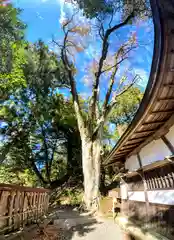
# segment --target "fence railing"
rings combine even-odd
[[[33,223],[46,213],[48,209],[49,201],[49,190],[45,189],[37,188],[23,187],[16,185],[0,184],[0,235],[6,233],[20,229],[20,228]]]

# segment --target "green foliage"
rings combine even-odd
[[[123,0],[75,0],[78,4],[81,9],[83,9],[85,15],[90,18],[101,17],[106,17],[111,16],[117,13],[121,13],[119,14],[124,18],[127,16],[132,12],[134,12],[135,16],[140,17],[141,19],[147,16],[151,16],[151,13],[150,4],[148,0],[129,0],[131,1]]]
[[[117,98],[117,104],[115,108],[112,111],[109,118],[110,121],[117,126],[117,125],[128,124],[131,122],[138,108],[143,96],[143,93],[136,87],[132,87],[122,95],[121,96]]]
[[[1,183],[10,184],[16,184],[24,186],[36,187],[40,186],[40,185],[37,179],[35,174],[29,169],[18,170],[13,168],[14,167],[6,164],[1,164],[0,167],[0,181]]]
[[[68,84],[66,72],[64,70],[63,65],[56,54],[49,51],[48,47],[41,41],[31,44],[22,40],[23,34],[24,24],[18,20],[19,11],[10,5],[5,7],[0,7],[2,22],[0,22],[0,27],[3,26],[0,54],[1,54],[0,89],[1,104],[0,117],[1,121],[5,123],[5,127],[1,127],[0,134],[4,138],[0,146],[1,150],[0,160],[3,164],[1,170],[7,169],[8,174],[0,177],[2,182],[10,182],[9,177],[16,183],[27,185],[38,185],[38,179],[41,185],[51,186],[53,182],[55,186],[57,180],[66,179],[65,176],[70,173],[73,165],[79,155],[80,141],[76,146],[79,136],[76,121],[71,101],[65,100],[62,95],[57,94],[58,88]]]
[[[76,1],[81,9],[83,9],[84,12],[87,17],[92,18],[93,18],[99,15],[100,14],[104,14],[108,13],[107,14],[112,12],[113,8],[113,6],[111,2],[107,2],[104,0],[92,0],[94,1],[88,0],[76,0]]]
[[[61,64],[57,59],[56,55],[49,52],[47,46],[40,42],[33,45],[25,44],[25,49],[22,53],[24,57],[21,65],[14,64],[14,68],[8,76],[7,81],[1,85],[9,93],[2,103],[2,108],[0,112],[1,120],[7,123],[7,127],[0,130],[5,137],[5,140],[2,145],[1,150],[2,154],[1,159],[6,165],[10,160],[10,165],[22,172],[22,169],[29,169],[35,172],[41,183],[49,186],[57,180],[63,178],[66,174],[70,174],[70,167],[79,155],[80,141],[77,145],[73,144],[79,139],[76,120],[71,100],[65,100],[63,96],[57,93],[58,87],[67,83]],[[22,79],[25,84],[18,84],[22,72]],[[76,137],[73,137],[74,131]],[[17,82],[16,86],[13,81]]]
[[[24,44],[23,39],[25,26],[19,18],[20,10],[15,8],[10,4],[6,5],[1,4],[0,7],[0,99],[7,99],[9,94],[11,94],[9,91],[13,89],[13,91],[20,86],[25,86],[25,79],[23,71],[22,66],[25,62],[24,49]]]
[[[58,201],[62,204],[75,205],[80,205],[83,201],[83,192],[81,188],[76,188],[68,187],[70,188],[65,188],[58,197],[57,200]]]
[[[49,94],[53,94],[54,90],[59,87],[63,87],[64,83],[67,87],[68,83],[67,73],[65,71],[61,60],[58,60],[58,56],[54,53],[49,51],[48,46],[46,46],[40,39],[38,42],[33,45],[34,44],[29,44],[26,48],[26,52],[25,52],[27,59],[27,64],[24,69],[27,83],[29,87],[31,87],[35,94],[40,96],[44,98],[45,97]],[[44,102],[43,99],[39,100]]]
[[[10,94],[11,94],[17,89],[24,87],[26,87],[26,80],[25,78],[23,66],[27,63],[27,60],[25,56],[24,50],[24,46],[18,46],[14,43],[11,47],[12,47],[11,69],[11,71],[9,72],[1,72],[0,75],[0,98],[3,99],[7,99]]]
[[[0,73],[7,73],[11,72],[12,62],[13,55],[14,53],[13,49],[15,45],[19,45],[21,42],[24,36],[24,32],[25,26],[19,18],[19,16],[20,10],[15,8],[11,5],[10,4],[3,6],[1,3],[0,8]]]
[[[27,98],[27,90],[20,92],[19,99],[13,101],[5,106],[7,115],[4,117],[5,121],[9,123],[4,132],[4,134],[7,138],[2,147],[1,151],[6,153],[4,161],[8,162],[10,158],[10,163],[14,168],[23,169],[28,168],[34,170],[37,175],[43,183],[43,178],[47,184],[63,177],[68,172],[67,168],[70,162],[76,161],[76,155],[78,158],[78,152],[80,148],[80,142],[78,143],[79,136],[76,125],[75,117],[73,118],[73,108],[70,106],[68,111],[61,115],[65,106],[65,101],[62,96],[57,94],[53,97],[46,97],[44,104],[37,102],[33,103],[33,99]],[[74,132],[77,132],[74,138],[73,139]],[[56,103],[59,103],[57,110]],[[66,108],[68,104],[66,100]],[[13,107],[9,107],[11,103]],[[68,120],[68,116],[70,116],[69,122]],[[21,102],[19,107],[19,101]],[[13,108],[13,111],[9,110]],[[36,170],[37,167],[38,173]]]
[[[20,40],[24,37],[24,30],[26,26],[25,25],[19,18],[19,15],[21,11],[22,10],[14,8],[11,4],[5,5],[4,6],[1,3],[0,7],[0,31],[1,41],[5,39],[9,42],[13,41]],[[3,1],[1,0],[0,2],[0,3]]]

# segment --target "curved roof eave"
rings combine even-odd
[[[165,123],[172,113],[172,109],[174,109],[174,104],[170,106],[170,111],[167,112],[168,104],[170,104],[170,99],[174,103],[173,98],[167,98],[169,90],[165,90],[165,94],[163,91],[164,87],[168,89],[170,85],[174,85],[174,77],[172,80],[167,78],[166,71],[166,66],[172,66],[167,62],[172,60],[168,56],[168,51],[170,51],[171,44],[170,39],[170,34],[165,34],[173,27],[168,23],[167,23],[163,13],[160,6],[159,1],[153,0],[155,1],[151,1],[151,5],[152,9],[154,26],[155,37],[154,44],[153,57],[150,75],[149,79],[144,96],[141,103],[139,108],[132,122],[128,128],[111,151],[104,162],[104,165],[115,163],[117,161],[123,161],[127,155],[131,152],[136,148]],[[145,136],[137,138],[132,135],[145,133],[146,132]],[[165,100],[165,104],[162,110],[161,105],[156,101],[163,101]],[[167,115],[163,114],[165,117],[164,119],[159,117],[163,112],[168,114]],[[155,118],[150,115],[156,112]],[[174,91],[168,95],[174,96]],[[137,139],[137,145],[135,142],[133,145],[133,140],[135,141]],[[162,121],[157,121],[158,117]],[[156,128],[151,126],[156,124]],[[151,111],[156,108],[158,110]],[[160,96],[165,96],[161,99]],[[158,105],[159,107],[155,107]],[[146,124],[146,128],[144,127]],[[130,142],[128,145],[128,141]]]

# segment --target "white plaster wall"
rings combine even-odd
[[[128,194],[128,199],[131,200],[143,202],[145,202],[145,196],[144,191],[132,191],[134,192],[129,191]]]
[[[153,191],[150,191],[146,192],[148,193],[148,199],[150,203],[166,204],[167,205],[174,205],[174,190],[157,190]]]
[[[131,157],[127,158],[126,162],[125,163],[125,168],[129,170],[130,171],[134,171],[140,168],[140,166],[138,160],[137,155],[132,155]]]
[[[140,150],[140,155],[143,167],[144,166],[145,166],[152,163],[157,161],[164,160],[165,157],[171,155],[171,153],[167,146],[164,143],[161,139],[159,139],[151,142]]]
[[[174,124],[170,129],[168,133],[166,135],[167,139],[174,145]]]
[[[174,205],[174,190],[156,190],[152,191],[147,191],[148,199],[149,203],[163,204],[166,205]],[[128,194],[128,199],[134,201],[136,201],[145,202],[145,196],[144,191],[129,191]],[[123,199],[125,199],[124,197]]]
[[[125,183],[121,183],[120,186],[121,198],[123,199],[127,199],[127,185]]]

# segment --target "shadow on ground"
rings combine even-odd
[[[62,206],[58,208],[56,208],[53,210],[52,211],[54,214],[53,220],[52,224],[53,224],[58,227],[60,232],[63,236],[61,237],[65,237],[62,239],[70,240],[74,238],[76,235],[76,238],[83,237],[89,233],[90,232],[95,230],[97,224],[101,224],[92,216],[91,216],[87,213],[80,213],[77,209],[70,206]]]

